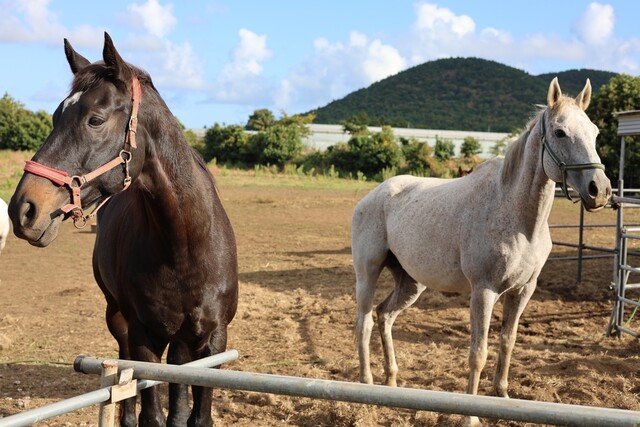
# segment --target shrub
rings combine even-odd
[[[243,127],[238,125],[231,125],[223,127],[217,123],[206,131],[204,138],[204,148],[203,157],[207,162],[214,158],[221,164],[227,163],[232,164],[244,163],[245,164],[252,164],[252,156],[249,147],[249,139]]]
[[[259,164],[273,164],[282,167],[286,163],[290,161],[302,151],[302,133],[299,126],[295,125],[287,125],[279,123],[269,127],[265,130],[252,135],[249,140],[251,151]]]

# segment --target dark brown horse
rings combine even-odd
[[[65,52],[74,78],[69,97],[60,104],[53,117],[54,129],[30,162],[11,200],[9,210],[15,234],[35,246],[45,247],[55,239],[61,221],[69,216],[79,224],[88,220],[82,209],[110,198],[98,213],[99,224],[93,257],[94,275],[107,301],[106,319],[109,330],[118,342],[120,358],[159,362],[168,344],[167,362],[177,364],[225,351],[227,339],[227,326],[235,315],[237,304],[237,260],[234,233],[215,188],[213,179],[202,160],[187,144],[177,123],[147,74],[123,61],[106,33],[102,61],[91,63],[75,51],[65,39]],[[211,390],[193,386],[193,410],[189,412],[187,387],[171,384],[169,392],[169,425],[211,426]],[[158,393],[153,387],[142,392],[142,407],[138,422],[144,426],[166,425]],[[121,423],[127,426],[136,425],[134,397],[123,404]]]

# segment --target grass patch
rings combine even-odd
[[[22,151],[0,150],[0,198],[8,202],[13,194],[18,183],[23,173],[24,161],[30,159],[34,153],[29,151]]]
[[[361,180],[340,178],[322,175],[293,174],[285,173],[276,173],[269,170],[258,169],[250,170],[228,169],[219,169],[211,168],[215,176],[219,186],[223,188],[246,187],[296,188],[294,189],[349,191],[369,191],[379,184],[378,182],[370,182]]]

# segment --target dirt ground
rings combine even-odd
[[[354,316],[354,280],[350,250],[350,219],[353,206],[372,187],[364,184],[322,189],[224,175],[218,177],[224,204],[232,221],[238,241],[241,289],[239,310],[230,328],[228,348],[240,351],[239,360],[224,367],[228,369],[351,381],[357,381],[358,362],[353,338]],[[65,223],[57,240],[48,248],[38,250],[12,236],[0,258],[0,418],[96,389],[98,377],[75,373],[70,365],[78,354],[116,358],[118,348],[105,327],[103,298],[92,277],[90,261],[94,235]],[[604,336],[612,306],[612,259],[585,260],[580,284],[576,282],[576,261],[549,261],[544,269],[536,291],[521,320],[510,373],[509,395],[515,398],[640,410],[640,344],[628,335],[619,340]],[[415,305],[401,314],[393,327],[399,366],[399,386],[464,393],[468,377],[467,358],[469,334],[468,295],[446,295],[427,290]],[[447,426],[461,423],[460,416],[235,391],[215,390],[214,418],[218,426]],[[488,362],[481,379],[480,394],[491,394],[501,308],[499,303],[493,315]],[[38,423],[42,426],[88,426],[97,424],[97,406]],[[551,224],[576,224],[579,218],[578,207],[559,199],[552,213]],[[614,228],[587,229],[586,244],[613,247]],[[371,342],[375,383],[383,381],[381,343],[375,331]],[[590,224],[615,223],[615,212],[609,210],[585,216]],[[577,242],[578,229],[552,229],[554,240]],[[376,295],[377,303],[390,291],[390,275],[384,274]],[[521,426],[527,424],[508,421],[484,420],[487,426]],[[575,254],[570,248],[555,245],[552,257]],[[640,220],[640,212],[629,211],[629,220]],[[630,324],[640,331],[640,319]]]

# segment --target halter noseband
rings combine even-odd
[[[135,139],[138,121],[137,117],[142,95],[142,88],[135,74],[132,79],[132,108],[124,143],[124,147],[114,159],[99,167],[93,171],[81,176],[77,175],[70,176],[67,172],[52,168],[31,160],[25,161],[24,171],[46,178],[60,186],[67,186],[71,192],[71,203],[65,205],[60,209],[66,214],[71,212],[75,228],[83,228],[89,219],[95,216],[97,212],[112,196],[107,197],[89,214],[85,215],[82,207],[80,194],[82,186],[99,176],[124,163],[124,176],[122,192],[127,189],[132,181],[129,171],[129,163],[132,157],[131,152],[126,147],[137,148]]]
[[[588,163],[568,164],[560,160],[554,151],[550,147],[546,138],[545,120],[547,112],[545,111],[540,121],[542,134],[541,138],[543,146],[541,153],[542,162],[542,166],[544,170],[544,156],[545,150],[548,152],[549,156],[558,167],[560,169],[562,176],[562,189],[566,198],[575,203],[578,202],[573,200],[569,193],[566,181],[567,175],[567,171],[571,170],[598,169],[605,170],[604,164],[600,163]]]

